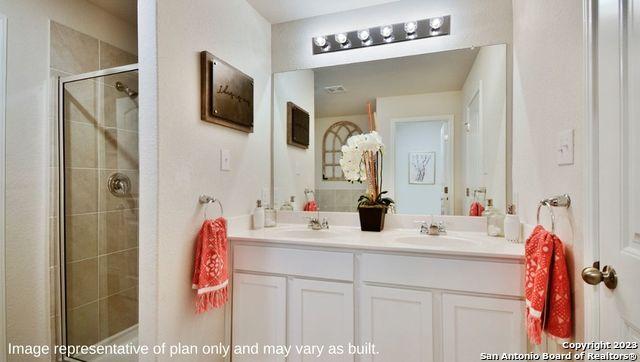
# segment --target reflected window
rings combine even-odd
[[[359,126],[349,121],[341,121],[333,124],[328,128],[323,137],[322,154],[322,164],[323,180],[330,181],[344,181],[344,179],[339,162],[341,158],[341,147],[346,144],[348,138],[362,133],[362,131]]]

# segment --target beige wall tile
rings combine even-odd
[[[49,217],[57,217],[59,213],[59,187],[58,189],[59,181],[59,167],[50,167],[49,170]]]
[[[125,170],[137,170],[139,166],[138,149],[138,132],[124,131],[111,128],[105,129],[102,135],[104,139],[104,157],[101,158],[101,168]]]
[[[114,86],[107,84],[102,84],[103,94],[103,102],[100,122],[107,127],[114,127],[120,129],[138,131],[138,109],[137,98],[132,98],[125,93],[117,90]],[[126,80],[126,85],[132,89],[137,91],[137,82]],[[137,71],[135,74],[137,79]]]
[[[81,305],[98,299],[98,258],[94,258],[66,264],[66,295],[67,309],[71,309]]]
[[[66,170],[65,179],[65,208],[67,214],[73,214],[95,212],[98,210],[98,171],[94,169],[77,169],[71,168]]]
[[[49,217],[49,251],[50,267],[57,266],[59,265],[59,240],[58,217]]]
[[[67,313],[67,342],[71,345],[90,345],[94,344],[100,340],[100,335],[99,320],[100,322],[99,302],[97,301],[71,310]]]
[[[134,209],[138,208],[139,182],[138,171],[126,170],[120,170],[116,171],[110,170],[100,170],[100,179],[99,196],[100,212],[130,209]],[[129,197],[118,197],[110,193],[110,192],[106,186],[109,176],[116,172],[119,172],[124,174],[130,178],[131,190]]]
[[[98,96],[97,91],[98,83],[90,79],[79,81],[65,84],[64,91],[64,120],[67,122],[71,121],[88,123],[94,125],[98,125],[97,114]]]
[[[76,122],[65,122],[65,145],[66,149],[65,156],[65,167],[94,168],[98,167],[97,146],[97,127],[91,124]]]
[[[90,213],[92,214],[72,215],[66,217],[66,224],[65,257],[67,263],[83,259],[92,258],[98,255],[98,213]]]
[[[52,362],[58,361],[61,359],[59,354],[57,355],[53,353],[55,345],[61,345],[60,326],[61,325],[60,320],[60,315],[56,316],[52,316],[50,319],[51,337],[51,352],[52,350],[51,359]]]
[[[99,45],[100,47],[100,69],[104,69],[137,63],[137,56],[107,43],[100,41]]]
[[[50,315],[55,316],[58,312],[60,284],[59,275],[59,267],[51,267],[50,270]]]
[[[109,254],[105,256],[101,256],[99,260],[100,282],[100,298],[129,289],[138,285],[138,248],[125,251]]]
[[[105,254],[123,250],[133,248],[138,246],[138,209],[104,212],[99,214],[100,219],[99,242],[99,254]]]
[[[99,68],[99,49],[98,40],[87,35],[55,22],[51,22],[50,31],[50,66],[55,69],[69,73],[76,74],[98,70]]]
[[[100,301],[100,322],[101,338],[103,339],[115,334],[138,323],[138,288],[132,288],[128,290],[114,295]]]

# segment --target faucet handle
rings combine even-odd
[[[328,229],[329,227],[329,222],[327,217],[324,217],[322,221],[322,227]]]

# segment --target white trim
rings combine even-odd
[[[597,28],[597,15],[594,11],[598,4],[592,1],[583,1],[583,32],[585,92],[585,118],[584,122],[585,136],[585,171],[583,175],[585,184],[585,199],[583,233],[584,237],[583,252],[583,266],[589,266],[595,261],[599,259],[599,247],[598,234],[599,226],[598,203],[599,196],[598,185],[598,133],[597,104],[596,100],[597,92],[596,78],[597,74],[595,69],[597,52],[596,34]],[[599,294],[597,288],[589,288],[588,286],[583,289],[584,293],[583,297],[584,309],[584,333],[583,340],[588,341],[600,340],[599,314]]]
[[[0,360],[5,360],[6,356],[6,334],[5,279],[5,183],[6,179],[5,174],[5,142],[6,90],[7,44],[7,17],[0,13]]]
[[[389,148],[392,152],[387,159],[387,166],[390,162],[394,167],[391,171],[393,174],[393,185],[389,188],[393,193],[392,198],[396,196],[396,192],[395,167],[396,169],[395,161],[396,151],[395,136],[397,123],[415,122],[446,121],[448,126],[449,139],[447,143],[447,157],[448,163],[447,180],[446,184],[449,188],[449,206],[450,214],[454,215],[454,200],[458,191],[455,186],[455,149],[454,145],[455,141],[455,128],[454,115],[450,114],[445,115],[427,116],[423,116],[399,118],[390,119],[390,133]]]

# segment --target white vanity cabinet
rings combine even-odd
[[[384,361],[429,362],[434,361],[433,336],[433,309],[432,292],[424,291],[364,285],[361,290],[359,327],[360,343],[370,342],[376,345],[377,356],[365,356],[360,360],[367,361]]]
[[[481,352],[526,352],[524,327],[523,278],[522,259],[456,256],[340,248],[307,247],[294,244],[244,242],[233,242],[233,281],[232,344],[333,345],[363,345],[374,343],[377,354],[357,356],[346,354],[340,356],[328,355],[326,346],[322,357],[318,359],[296,354],[294,347],[287,361],[403,361],[438,362],[478,360]]]
[[[444,361],[470,361],[477,360],[480,353],[497,353],[522,352],[526,348],[524,336],[524,303],[520,300],[452,294],[444,293],[442,297],[443,353]]]
[[[268,344],[272,345],[315,346],[343,345],[354,342],[354,317],[353,254],[349,252],[328,251],[234,244],[233,251],[233,276],[232,341],[233,345],[251,345],[257,342],[261,346]],[[326,347],[320,358],[313,358],[309,355],[297,354],[294,346],[286,361],[353,361],[353,355],[329,355]],[[249,356],[248,360],[283,360],[285,359]],[[234,361],[241,360],[234,356]]]
[[[320,346],[341,345],[354,342],[354,312],[353,283],[332,282],[292,278],[289,284],[290,305],[288,317],[289,333],[289,344],[294,345],[316,345]],[[325,347],[324,356],[316,359],[293,353],[287,361],[301,361],[305,360],[324,361],[353,361],[353,357],[346,354],[342,355],[328,355]]]
[[[261,345],[269,344],[274,345],[286,345],[286,308],[287,304],[286,283],[286,278],[278,276],[256,275],[235,272],[233,276],[233,318],[232,339],[236,345],[251,345],[257,343]],[[254,356],[235,356],[233,361],[254,361]],[[275,357],[270,359],[265,358],[262,360],[275,361],[283,361],[284,359]]]

